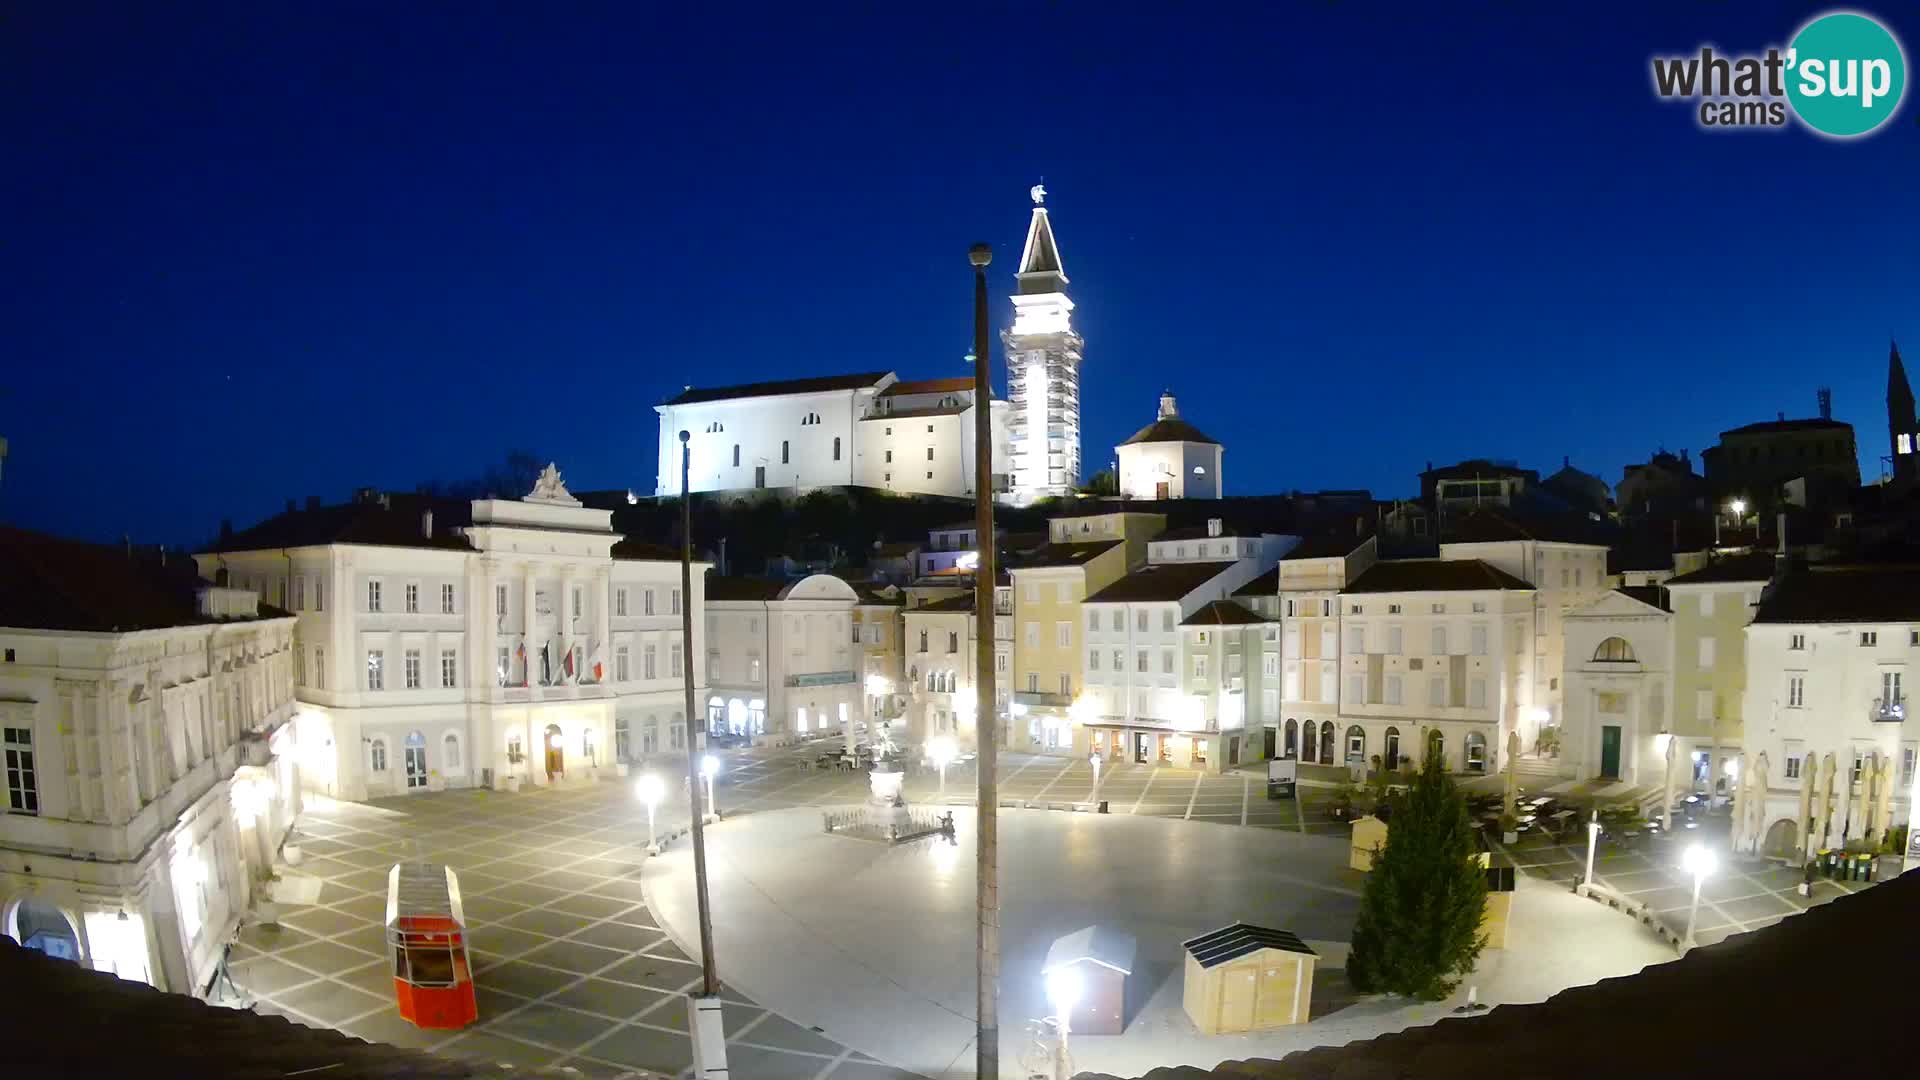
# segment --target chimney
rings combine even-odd
[[[313,494],[306,497],[306,508],[308,512],[318,511],[321,507],[321,497]]]
[[[423,510],[421,521],[421,525],[423,537],[428,539],[432,539],[434,535],[433,528],[433,513],[431,509]]]

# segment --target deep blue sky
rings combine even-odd
[[[1230,493],[1364,486],[1383,496],[1410,494],[1422,464],[1488,454],[1551,470],[1564,456],[1611,481],[1658,446],[1703,448],[1726,426],[1813,411],[1816,385],[1833,385],[1838,416],[1860,425],[1864,474],[1878,475],[1888,332],[1920,341],[1920,87],[1881,134],[1843,145],[1799,131],[1711,134],[1649,91],[1648,55],[1779,43],[1821,4],[1613,4],[1576,19],[1568,5],[1161,5],[1138,17],[1079,3],[919,11],[928,5],[483,5],[419,3],[366,5],[15,5],[1,32],[0,433],[13,442],[0,487],[0,520],[77,535],[189,542],[276,511],[286,498],[468,476],[517,445],[558,460],[574,487],[652,486],[657,401],[682,386],[892,367],[907,378],[959,374],[970,331],[967,245],[991,240],[998,327],[1028,214],[1027,187],[1044,176],[1084,335],[1085,461],[1097,468],[1173,386],[1189,419],[1224,442]],[[1920,19],[1881,3],[1906,43],[1920,43]]]

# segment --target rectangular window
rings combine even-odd
[[[325,689],[326,683],[325,651],[324,647],[316,646],[314,650],[313,668],[312,672],[313,678],[312,685],[317,689]]]
[[[1136,609],[1136,632],[1141,633],[1146,633],[1149,628],[1149,613],[1144,609]]]
[[[1486,680],[1482,677],[1474,677],[1469,680],[1468,695],[1468,706],[1474,708],[1486,708]]]
[[[1916,768],[1916,747],[1909,745],[1902,748],[1902,761],[1899,785],[1902,790],[1911,790]]]
[[[367,609],[369,613],[377,613],[382,611],[382,582],[376,578],[367,582],[367,592],[368,598]]]
[[[1784,777],[1791,780],[1800,778],[1803,758],[1801,754],[1789,750],[1784,763]]]
[[[1351,655],[1360,655],[1365,653],[1365,636],[1364,627],[1350,627],[1347,636],[1347,652]]]
[[[1171,609],[1162,610],[1162,631],[1170,633],[1174,631],[1175,627],[1175,612]]]
[[[371,691],[377,691],[384,689],[384,653],[380,650],[368,650],[367,655],[367,689]]]
[[[643,646],[643,657],[642,678],[648,680],[657,679],[657,647],[651,644]]]
[[[1195,679],[1204,680],[1208,673],[1208,657],[1204,654],[1196,654],[1193,658],[1193,675]]]
[[[624,644],[617,647],[615,653],[615,675],[616,681],[622,682],[631,681],[631,654],[630,647]]]
[[[1089,608],[1087,612],[1087,625],[1090,633],[1098,633],[1100,620],[1098,610]]]
[[[656,599],[655,590],[651,588],[646,588],[643,593],[643,614],[647,616],[652,616],[656,614]]]
[[[684,660],[682,645],[678,643],[670,644],[669,655],[669,677],[676,678],[682,677]]]
[[[441,687],[446,688],[454,688],[457,684],[457,656],[455,650],[442,650],[440,656],[441,678]]]
[[[1488,628],[1484,623],[1470,627],[1471,654],[1477,656],[1488,656]]]
[[[1574,573],[1574,585],[1577,587],[1583,587],[1583,570],[1580,568],[1575,568]]]
[[[1282,693],[1287,700],[1297,700],[1299,696],[1299,673],[1298,664],[1288,662],[1282,682]]]
[[[837,436],[833,438],[832,451],[832,460],[837,461],[841,460],[841,438]]]
[[[995,667],[996,673],[1003,675],[1007,673],[1009,665],[1009,656],[1005,653],[996,653],[995,660]],[[1005,692],[1003,687],[1000,692]]]
[[[1279,665],[1279,656],[1272,652],[1267,652],[1262,657],[1262,674],[1266,677],[1272,677],[1278,673]]]
[[[575,619],[581,618],[583,613],[583,591],[577,587],[571,590],[570,597],[570,603],[571,617]]]
[[[313,583],[313,610],[320,612],[325,610],[323,587],[323,579],[316,578]]]
[[[1716,640],[1710,637],[1702,637],[1698,643],[1698,664],[1701,669],[1710,669],[1714,666],[1716,657]]]
[[[1349,606],[1349,615],[1358,615],[1363,614],[1363,605],[1355,603]]]
[[[1570,583],[1570,572],[1568,568],[1564,566],[1561,567],[1560,584],[1561,588],[1567,588]]]
[[[1699,601],[1699,612],[1702,617],[1711,617],[1714,610],[1714,594],[1710,592],[1702,592]]]
[[[1039,641],[1039,624],[1035,622],[1028,622],[1023,625],[1024,644],[1030,648],[1037,648]]]
[[[1402,628],[1398,626],[1389,626],[1387,637],[1387,654],[1392,655],[1401,655],[1403,642]]]
[[[1391,674],[1384,677],[1384,690],[1385,704],[1394,705],[1402,705],[1402,681],[1403,677],[1397,674]]]
[[[299,611],[305,609],[305,577],[295,576],[294,584],[293,610]]]
[[[1364,704],[1366,695],[1366,676],[1357,674],[1348,676],[1345,704],[1352,705]]]
[[[1150,672],[1149,650],[1142,648],[1137,650],[1136,657],[1136,671],[1143,674]]]
[[[1437,626],[1432,629],[1432,644],[1431,651],[1434,656],[1448,656],[1446,627]]]
[[[1056,626],[1056,646],[1061,647],[1069,647],[1072,643],[1072,622],[1059,622]]]
[[[1027,690],[1031,693],[1038,693],[1039,689],[1039,678],[1038,673],[1032,672],[1027,673]]]
[[[1877,631],[1864,631],[1859,634],[1859,644],[1863,647],[1873,647],[1877,646]]]
[[[1402,605],[1398,604],[1388,604],[1388,614],[1402,614]]]
[[[1881,697],[1884,703],[1889,706],[1902,700],[1901,688],[1902,674],[1898,671],[1882,671]]]
[[[1100,650],[1094,649],[1089,650],[1087,664],[1088,671],[1096,671],[1100,670]]]
[[[926,450],[926,460],[930,461],[934,460],[934,448],[929,446]]]
[[[1175,673],[1175,651],[1170,648],[1161,648],[1161,674],[1166,675],[1171,675]]]
[[[446,614],[455,614],[455,587],[451,584],[441,584],[441,613]]]
[[[1435,603],[1430,605],[1430,613],[1436,615],[1444,614],[1446,609],[1444,603]]]
[[[790,444],[788,440],[783,440],[781,446],[781,464],[790,464]]]
[[[404,684],[406,689],[419,689],[421,685],[421,654],[419,649],[406,649],[403,654],[403,662]]]
[[[1793,674],[1788,676],[1787,699],[1787,706],[1791,708],[1799,708],[1804,707],[1804,696],[1805,676],[1800,674]]]
[[[1695,704],[1696,720],[1708,721],[1715,717],[1715,702],[1712,690],[1696,690],[1696,700]]]
[[[508,613],[508,588],[505,584],[496,585],[496,617],[504,618]]]
[[[503,687],[509,685],[511,670],[511,654],[509,648],[503,645],[496,648],[496,677],[497,685]]]
[[[30,815],[38,815],[37,770],[32,742],[31,728],[6,727],[3,732],[4,762],[7,779],[9,812]]]
[[[1805,635],[1801,633],[1792,633],[1789,639],[1789,650],[1801,651],[1805,649]]]
[[[889,448],[884,451],[884,463],[892,463],[893,459],[893,450]]]
[[[1322,612],[1322,617],[1331,617],[1332,603],[1331,599],[1323,599],[1321,604]]]
[[[1445,677],[1430,677],[1429,682],[1429,705],[1433,707],[1443,707],[1447,705],[1447,681]]]
[[[1117,673],[1124,672],[1125,668],[1124,657],[1125,659],[1125,650],[1116,648],[1111,651],[1110,659],[1111,663],[1111,670]]]
[[[418,613],[419,609],[418,599],[419,589],[418,584],[409,582],[404,587],[404,612],[411,614]]]
[[[1112,610],[1110,618],[1110,629],[1116,632],[1124,631],[1125,627],[1124,611],[1118,607]]]
[[[1068,581],[1056,582],[1056,598],[1058,602],[1067,603],[1073,600],[1073,590],[1072,583]]]
[[[1059,693],[1064,697],[1071,697],[1072,693],[1072,687],[1071,676],[1067,674],[1063,674],[1059,676]]]
[[[682,614],[682,595],[680,589],[676,587],[670,590],[670,614],[675,615]]]
[[[620,588],[615,591],[615,615],[622,617],[627,616],[628,610],[629,591],[625,588]]]
[[[1331,704],[1335,702],[1335,692],[1337,680],[1333,665],[1324,663],[1321,666],[1320,679],[1320,701]]]

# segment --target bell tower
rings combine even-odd
[[[1080,478],[1079,371],[1084,343],[1072,326],[1073,303],[1066,292],[1067,279],[1044,201],[1047,193],[1041,184],[1029,190],[1034,204],[1017,276],[1013,323],[1002,335],[1008,373],[1009,429],[1012,452],[1011,486],[1014,500],[1023,505],[1044,497],[1068,494]]]

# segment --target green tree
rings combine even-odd
[[[1119,494],[1117,478],[1111,469],[1101,469],[1088,477],[1087,481],[1076,489],[1078,493],[1099,496],[1114,496]]]
[[[1472,970],[1487,939],[1480,931],[1487,889],[1465,800],[1444,771],[1439,756],[1430,754],[1407,790],[1389,799],[1389,831],[1368,878],[1355,927],[1347,973],[1356,989],[1438,1000],[1450,994],[1461,977]]]

